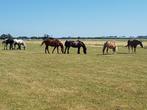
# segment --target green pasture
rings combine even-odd
[[[111,50],[109,55],[102,55],[102,45],[106,40],[83,40],[87,47],[88,55],[83,55],[82,50],[80,55],[76,54],[77,50],[72,48],[69,54],[44,54],[44,46],[40,47],[41,41],[27,41],[27,50],[3,50],[3,46],[0,46],[0,110],[147,110],[147,40],[143,40],[144,48],[137,47],[137,54],[128,54],[127,48],[125,47],[127,40],[117,40],[118,50],[116,54],[111,54]],[[54,48],[50,48],[50,52],[51,50]]]

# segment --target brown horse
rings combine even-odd
[[[115,41],[107,41],[104,43],[103,50],[103,54],[105,54],[105,48],[108,55],[108,50],[111,49],[112,49],[114,54],[116,51],[116,46]]]
[[[57,39],[53,38],[49,38],[42,41],[44,42],[41,43],[41,47],[44,43],[45,45],[45,53],[48,53],[46,52],[50,53],[49,50],[48,46],[49,48],[49,46],[54,47],[54,50],[53,48],[52,53],[54,53],[54,51],[57,47],[57,52],[59,55],[59,45],[61,47],[61,51],[63,54],[64,48],[64,47],[62,43],[62,42]]]

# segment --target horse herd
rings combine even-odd
[[[21,50],[22,46],[25,51],[26,45],[26,43],[21,39],[14,39],[10,38],[12,39],[8,38],[10,39],[4,39],[6,40],[2,41],[2,45],[4,46],[4,50],[7,50],[8,48],[8,44],[9,46],[9,48],[10,50],[17,49]]]
[[[81,46],[83,49],[83,53],[86,54],[87,54],[87,48],[85,44],[83,44],[85,43],[79,40],[75,41],[66,40],[64,44],[63,46],[63,44],[59,39],[53,38],[47,38],[42,41],[41,46],[44,44],[45,44],[45,53],[50,53],[49,50],[49,46],[54,47],[52,51],[53,54],[56,48],[57,49],[57,53],[59,53],[59,47],[61,48],[61,52],[65,54],[69,54],[69,51],[70,47],[77,48],[78,48],[77,54],[80,54],[80,50]],[[13,38],[9,39],[6,39],[2,41],[2,45],[4,46],[4,50],[7,50],[8,48],[8,44],[9,46],[9,50],[17,49],[21,50],[23,47],[24,51],[26,48],[26,44],[23,40],[19,39],[20,40],[16,39],[12,39]],[[115,41],[109,40],[110,41],[106,41],[103,46],[102,52],[103,54],[107,53],[108,55],[108,50],[111,49],[112,49],[113,53],[117,52],[116,51],[117,46],[116,45]],[[136,53],[137,44],[138,45],[140,45],[143,49],[143,45],[141,41],[137,40],[128,40],[127,45],[124,47],[128,47],[129,53],[131,48],[132,52]],[[64,48],[65,45],[65,50]]]

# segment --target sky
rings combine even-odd
[[[147,0],[0,0],[0,34],[7,34],[9,33],[14,36],[43,36],[44,34],[48,34],[57,37],[66,37],[71,36],[78,37],[76,36],[85,37],[111,36],[130,36],[147,35]]]

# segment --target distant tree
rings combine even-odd
[[[21,36],[17,37],[17,39],[29,39],[29,37],[25,36]]]
[[[7,35],[6,34],[2,34],[0,37],[0,39],[6,39],[7,37]]]
[[[0,39],[12,38],[14,37],[10,34],[2,34],[0,37]]]
[[[140,38],[147,39],[147,36],[137,36],[137,38]]]
[[[13,38],[13,37],[10,33],[9,35],[8,33],[7,38]]]
[[[78,36],[77,38],[79,41],[80,37],[80,36]]]
[[[44,35],[42,39],[53,38],[51,35],[45,34]]]
[[[31,39],[38,39],[38,37],[36,36],[32,36]]]

